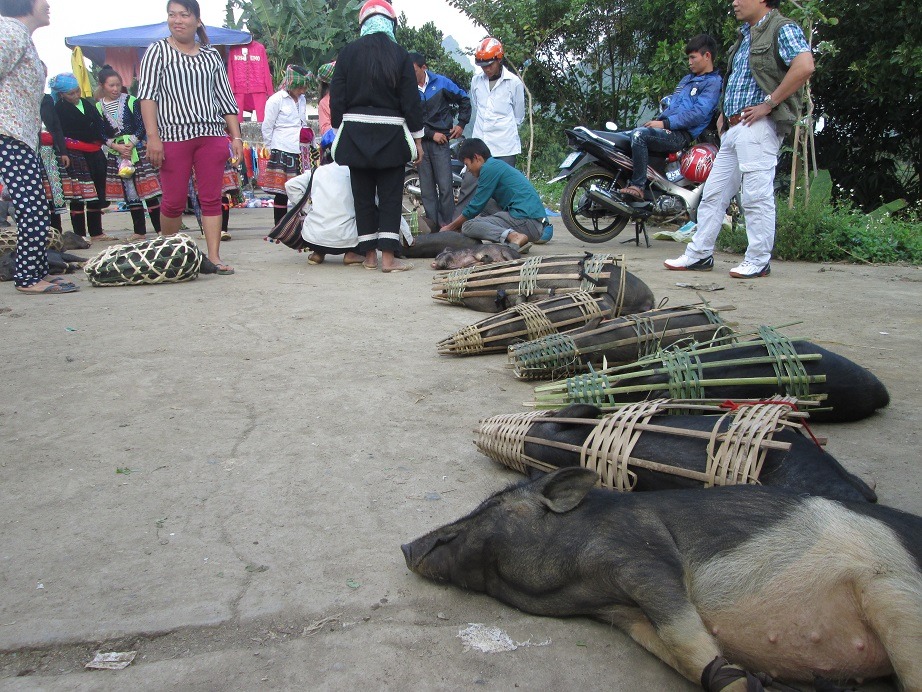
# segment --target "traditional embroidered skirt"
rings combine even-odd
[[[222,193],[239,192],[241,187],[240,176],[238,167],[233,164],[228,160],[225,165],[222,182]]]
[[[45,187],[46,195],[56,211],[64,210],[65,206],[65,199],[63,189],[61,171],[58,164],[58,159],[52,146],[42,145],[39,150],[39,154],[45,170],[45,176],[43,180]]]
[[[84,152],[68,149],[66,153],[70,160],[71,166],[60,176],[65,199],[72,201],[94,201],[99,199],[99,194],[94,184]]]
[[[139,144],[137,148],[139,160],[134,165],[136,170],[131,178],[122,178],[118,175],[119,165],[123,157],[116,153],[110,152],[107,157],[106,197],[108,201],[116,201],[123,199],[130,204],[153,198],[161,195],[161,187],[158,174],[148,160],[146,154],[146,148]]]
[[[286,194],[285,186],[286,182],[302,173],[301,153],[294,154],[272,149],[270,154],[265,173],[258,182],[263,191],[278,194]]]

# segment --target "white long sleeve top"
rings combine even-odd
[[[282,89],[270,96],[266,104],[264,121],[261,126],[264,144],[271,149],[275,149],[288,153],[296,154],[300,152],[300,133],[302,128],[307,126],[306,111],[306,99],[302,94],[296,102],[286,90]]]
[[[482,139],[488,146],[493,156],[509,156],[521,153],[521,142],[518,129],[525,117],[525,94],[524,87],[520,79],[503,66],[499,79],[491,91],[488,79],[482,70],[472,78],[470,97],[474,112],[473,137]]]

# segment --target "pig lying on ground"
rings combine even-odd
[[[521,255],[518,251],[505,244],[488,243],[477,247],[453,250],[447,248],[440,252],[430,266],[434,269],[442,270],[446,269],[451,270],[477,265],[481,265],[520,259]]]
[[[425,233],[415,236],[413,245],[405,246],[401,249],[401,254],[409,258],[435,258],[443,251],[447,249],[454,250],[479,247],[483,244],[478,240],[464,235],[459,232],[446,231],[434,233]]]
[[[784,429],[773,434],[773,441],[791,443],[788,451],[769,449],[759,476],[759,484],[840,500],[859,502],[876,502],[876,494],[868,485],[841,466],[837,460],[804,435],[794,430]],[[548,446],[534,441],[525,441],[524,453],[528,457],[560,467],[580,467],[580,456],[578,452],[552,446],[559,442],[582,447],[593,428],[587,425],[554,421],[558,418],[598,418],[601,414],[599,409],[590,405],[576,404],[557,411],[547,418],[537,418],[528,431],[529,440],[541,439],[550,441]],[[707,465],[707,440],[653,431],[643,431],[631,451],[632,457],[692,471],[704,472]],[[634,492],[656,490],[701,488],[701,481],[629,464],[629,468],[638,477]],[[717,419],[713,416],[664,414],[651,417],[650,424],[680,430],[712,431]]]
[[[485,593],[528,613],[550,616],[591,616],[619,627],[650,652],[705,689],[722,689],[710,681],[723,675],[741,677],[725,689],[738,691],[763,689],[754,676],[722,667],[719,657],[782,680],[812,682],[816,677],[844,681],[895,675],[905,691],[922,691],[922,518],[879,505],[838,502],[772,488],[740,486],[710,490],[619,494],[593,488],[598,476],[585,469],[563,469],[533,481],[513,486],[490,497],[469,515],[402,546],[408,568],[423,576]]]
[[[47,252],[49,269],[48,270],[49,274],[63,274],[72,273],[78,268],[83,266],[87,259],[67,252],[60,252],[49,250]],[[9,281],[13,280],[15,273],[15,251],[11,251],[0,255],[0,281]]]

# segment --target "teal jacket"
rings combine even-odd
[[[480,170],[477,191],[466,208],[462,212],[463,216],[469,219],[476,217],[483,209],[492,197],[501,208],[515,218],[527,218],[541,220],[546,217],[546,210],[537,192],[523,173],[503,161],[492,157],[485,162]]]

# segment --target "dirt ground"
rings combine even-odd
[[[72,690],[269,688],[356,689],[532,689],[689,690],[696,689],[619,632],[589,620],[531,617],[483,596],[426,581],[407,571],[399,545],[470,510],[489,494],[518,477],[477,453],[472,432],[481,417],[519,411],[533,387],[513,378],[503,356],[457,359],[436,355],[435,342],[484,315],[431,300],[429,264],[416,259],[413,272],[388,275],[340,265],[339,259],[308,267],[305,256],[262,241],[272,216],[269,210],[234,210],[231,223],[235,238],[221,251],[238,273],[159,287],[92,288],[82,276],[80,294],[28,298],[0,285],[0,473],[4,500],[0,506],[0,689]],[[713,274],[691,276],[663,271],[661,261],[682,251],[675,243],[583,246],[556,221],[555,240],[533,252],[552,254],[589,250],[625,252],[627,265],[673,306],[698,300],[694,292],[674,283],[696,278],[724,286],[707,299],[739,308],[728,316],[743,327],[800,322],[785,332],[812,339],[872,369],[891,390],[891,407],[865,422],[814,427],[829,438],[828,449],[847,467],[875,480],[882,503],[922,514],[922,474],[918,468],[922,398],[917,361],[922,348],[922,270],[917,267],[774,263],[771,278],[744,283],[726,275],[739,258],[719,254]],[[458,634],[469,622],[497,626],[523,647],[504,653],[465,652]],[[139,651],[133,665],[122,671],[87,672],[82,667],[98,651]],[[106,229],[127,237],[127,213],[106,216]],[[879,682],[865,690],[893,689]]]

